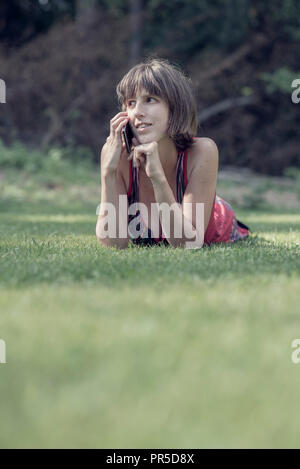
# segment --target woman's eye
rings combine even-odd
[[[146,99],[147,101],[150,100],[156,101],[156,99],[152,97],[147,97]],[[128,100],[128,105],[130,108],[131,104],[131,103],[135,103],[135,101],[134,100],[130,100],[129,102]]]

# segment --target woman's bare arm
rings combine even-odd
[[[110,171],[101,175],[101,201],[99,214],[96,229],[97,239],[102,246],[109,247],[115,247],[120,249],[124,249],[128,247],[129,240],[128,233],[128,203],[125,185],[121,172],[119,170],[115,171]]]

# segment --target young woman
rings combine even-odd
[[[191,82],[178,67],[171,64],[166,59],[150,59],[135,66],[123,77],[116,89],[122,111],[110,120],[110,134],[101,152],[101,204],[96,230],[97,237],[101,245],[109,247],[127,248],[131,239],[135,244],[152,245],[163,244],[175,247],[198,247],[219,242],[232,243],[249,236],[249,228],[236,219],[233,209],[226,201],[216,195],[216,188],[218,168],[218,148],[211,138],[196,138],[197,130],[197,112]],[[122,130],[128,122],[134,135],[131,154],[128,155],[122,135]],[[170,208],[169,216],[163,217],[157,206]],[[107,226],[112,223],[114,225],[108,235]],[[198,211],[196,207],[203,207]]]

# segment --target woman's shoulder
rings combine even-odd
[[[202,156],[206,154],[218,154],[218,148],[214,140],[208,137],[194,137],[194,142],[190,150],[191,150],[191,154],[197,156]]]
[[[188,176],[196,169],[200,168],[207,169],[214,168],[218,169],[219,155],[218,148],[214,140],[208,137],[196,137],[192,146],[188,151]]]

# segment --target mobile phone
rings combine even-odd
[[[129,122],[122,128],[122,133],[125,143],[128,154],[130,154],[132,145],[132,140],[134,136],[134,135]]]

